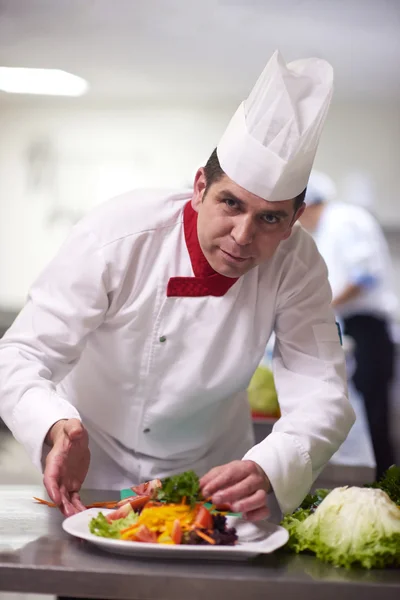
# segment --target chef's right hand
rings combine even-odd
[[[49,431],[46,437],[46,443],[52,447],[46,459],[43,482],[51,500],[56,504],[66,517],[86,509],[80,500],[79,491],[88,472],[90,457],[88,433],[82,424],[78,419],[69,419],[56,422]]]

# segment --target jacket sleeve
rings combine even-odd
[[[108,307],[107,284],[107,267],[92,233],[77,226],[54,259],[45,269],[31,288],[26,304],[9,330],[0,341],[0,415],[14,436],[25,448],[36,466],[40,471],[44,438],[50,428],[59,419],[80,418],[77,410],[67,400],[56,393],[56,386],[76,364],[84,347],[86,336],[101,324]]]
[[[275,324],[275,341],[273,361],[273,370],[281,411],[281,417],[274,426],[270,435],[246,454],[244,458],[256,461],[267,474],[283,514],[291,512],[300,505],[315,479],[346,438],[355,420],[355,415],[347,396],[347,383],[344,353],[342,349],[331,303],[331,290],[328,282],[326,267],[310,237],[306,237],[295,255],[291,257],[283,277],[279,292]]]

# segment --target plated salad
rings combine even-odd
[[[161,480],[154,480],[131,488],[134,495],[117,503],[116,509],[106,514],[100,513],[89,522],[90,532],[98,536],[136,542],[167,544],[211,545],[234,545],[238,539],[235,528],[228,528],[226,518],[227,506],[206,505],[206,499],[201,497],[199,479],[192,470],[181,474]]]
[[[360,566],[369,569],[373,568],[400,567],[400,466],[393,465],[379,481],[359,487],[342,486],[332,489],[317,489],[313,494],[309,494],[294,512],[285,516],[281,524],[289,532],[289,539],[284,548],[290,551],[312,553],[319,559],[339,567]],[[229,506],[215,506],[202,497],[198,477],[192,470],[181,474],[161,480],[156,479],[131,488],[132,496],[119,501],[112,500],[89,504],[86,508],[111,509],[104,513],[100,512],[90,520],[88,527],[91,533],[99,537],[143,543],[232,546],[238,542],[237,529],[228,526],[226,517],[230,510]],[[36,502],[52,507],[57,507],[54,503],[35,497]]]

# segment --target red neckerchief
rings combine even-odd
[[[171,277],[167,286],[167,297],[190,297],[213,296],[223,296],[232,286],[237,280],[237,278],[228,278],[214,271],[206,259],[201,249],[197,233],[197,212],[193,209],[190,200],[184,207],[183,219],[185,239],[190,258],[193,271],[195,275],[194,277]]]

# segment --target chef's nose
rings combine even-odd
[[[253,241],[254,235],[254,223],[249,215],[240,215],[235,222],[234,226],[231,233],[232,237],[238,245],[242,246],[249,245]]]

